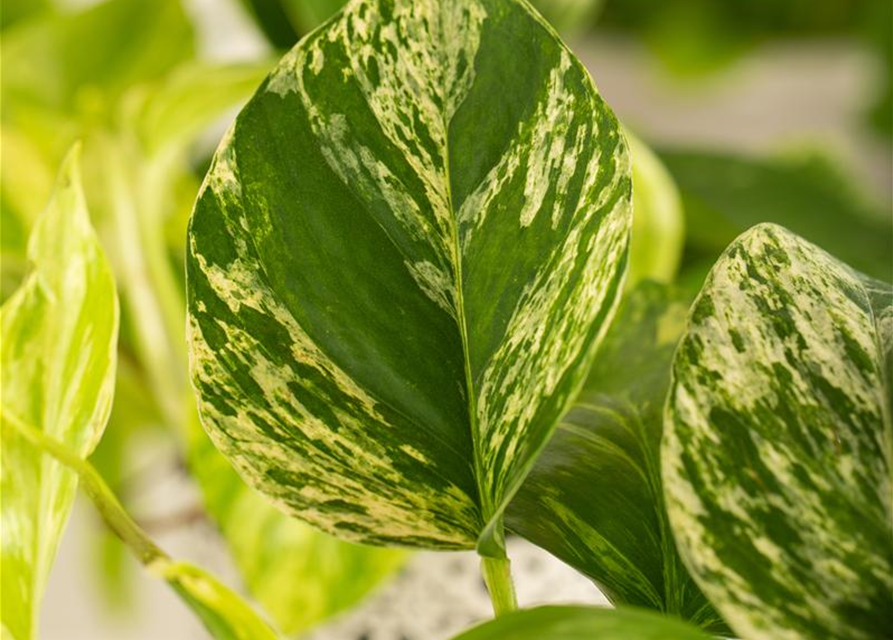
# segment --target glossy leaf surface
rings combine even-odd
[[[312,34],[286,56],[242,112],[218,151],[191,221],[187,266],[192,372],[205,428],[246,480],[292,514],[336,535],[370,543],[446,548],[479,547],[484,555],[502,555],[500,513],[576,392],[616,302],[625,267],[630,219],[629,158],[616,120],[598,96],[585,69],[525,4],[504,0],[368,1],[351,3],[340,17]]]
[[[692,310],[689,325],[675,357],[662,452],[662,469],[669,515],[680,550],[695,579],[737,634],[750,640],[844,638],[856,640],[885,637],[893,626],[893,567],[891,511],[891,345],[893,341],[893,288],[857,273],[812,244],[776,225],[759,225],[734,242],[714,268]]]
[[[118,310],[114,279],[92,228],[81,187],[77,151],[72,151],[64,162],[50,201],[29,238],[28,256],[33,267],[26,280],[2,307],[2,416],[29,422],[82,457],[90,453],[100,438],[110,412],[115,374]],[[38,607],[75,495],[77,480],[73,473],[41,454],[4,426],[2,437],[2,559],[2,622],[4,634],[16,640],[35,639]]]
[[[673,618],[633,609],[614,610],[605,608],[560,606],[550,606],[514,612],[478,626],[454,638],[458,640],[619,640],[706,640],[711,637],[693,627]]]
[[[664,506],[660,476],[660,443],[664,402],[669,383],[673,351],[683,329],[687,308],[686,299],[662,284],[646,281],[627,294],[600,350],[598,358],[575,405],[563,420],[506,512],[506,526],[592,578],[615,605],[634,605],[676,615],[716,633],[726,628],[684,568],[673,542]]]

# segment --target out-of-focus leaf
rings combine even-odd
[[[765,224],[752,229],[735,241],[717,262],[694,306],[674,360],[662,448],[662,469],[667,507],[676,541],[694,578],[737,634],[750,640],[823,640],[829,638],[867,640],[888,637],[893,625],[893,513],[891,509],[891,465],[893,390],[893,287],[857,273],[822,250],[778,226]]]
[[[742,157],[718,153],[676,151],[663,153],[661,157],[678,185],[684,201],[687,237],[690,249],[709,262],[713,261],[732,240],[747,229],[761,222],[778,223],[824,248],[862,272],[885,281],[893,280],[893,215],[877,206],[828,161],[817,155],[763,159]]]
[[[51,0],[4,0],[0,14],[0,29],[5,29],[22,20],[39,14],[52,8],[52,4]]]
[[[243,4],[253,16],[259,26],[273,45],[281,49],[291,48],[299,38],[305,35],[331,17],[346,4],[345,0],[242,0]],[[592,25],[605,0],[530,0],[532,4],[550,24],[565,37],[572,37]]]
[[[247,100],[272,67],[272,62],[232,65],[216,65],[197,62],[180,66],[160,82],[146,87],[142,93],[131,98],[137,105],[130,117],[147,154],[152,155],[171,143],[187,145],[217,117]]]
[[[879,4],[889,4],[888,0],[751,0],[744,2],[717,2],[713,0],[615,0],[607,2],[599,23],[613,30],[625,30],[633,32],[652,46],[658,59],[668,70],[677,74],[690,76],[717,70],[736,59],[753,46],[772,38],[789,38],[799,36],[845,36],[856,32],[866,7]],[[889,28],[889,20],[883,26]]]
[[[728,630],[685,570],[672,539],[664,506],[660,475],[660,445],[664,401],[669,384],[673,350],[682,332],[688,307],[686,298],[657,283],[646,281],[627,294],[577,402],[565,417],[507,511],[507,527],[550,552],[593,579],[614,604],[647,607],[680,617],[717,634]]]
[[[0,259],[3,265],[0,286],[0,299],[5,300],[19,286],[27,271],[27,238],[35,217],[44,206],[53,184],[55,166],[51,166],[27,137],[13,129],[3,126],[0,130],[0,152],[2,156],[2,171],[0,175]]]
[[[190,224],[187,275],[191,371],[205,429],[246,480],[289,513],[337,536],[367,543],[451,549],[477,547],[483,556],[503,559],[502,512],[578,390],[618,300],[626,265],[631,209],[629,154],[616,118],[596,92],[586,69],[526,3],[509,0],[364,0],[353,3],[286,55],[240,114],[216,153]]]
[[[629,608],[613,609],[577,606],[549,606],[514,612],[482,624],[455,637],[454,640],[705,640],[711,638],[696,628],[674,618]]]
[[[241,0],[242,4],[272,45],[277,49],[283,50],[291,48],[298,40],[300,36],[286,9],[285,0]]]
[[[682,256],[685,240],[684,228],[685,222],[680,196],[672,177],[651,149],[627,130],[632,158],[633,176],[633,228],[630,249],[630,265],[626,285],[627,290],[632,290],[641,280],[648,279],[668,283],[675,278]]]
[[[216,640],[277,640],[274,632],[243,599],[202,569],[171,558],[158,547],[134,521],[93,466],[67,445],[34,425],[26,423],[4,408],[3,435],[16,438],[21,445],[48,461],[63,465],[67,473],[74,474],[83,490],[91,499],[104,522],[152,574],[165,580],[198,617]],[[8,630],[5,617],[2,632],[5,640]]]
[[[29,228],[49,193],[47,176],[56,167],[71,144],[79,139],[84,141],[83,169],[88,200],[95,224],[100,231],[105,215],[93,195],[102,182],[101,173],[94,181],[92,139],[95,129],[111,129],[121,117],[120,99],[130,88],[159,78],[194,53],[192,28],[177,0],[110,0],[78,12],[53,12],[36,17],[4,32],[2,43],[3,74],[0,78],[2,109],[4,166],[1,179],[4,221],[15,214],[25,229]]]
[[[17,117],[19,111],[40,107],[72,113],[90,113],[113,104],[122,93],[135,84],[158,77],[194,54],[194,40],[192,28],[178,0],[109,0],[75,13],[51,13],[23,23],[3,34],[2,51],[3,66],[2,83],[4,119]]]
[[[134,471],[127,466],[130,451],[128,447],[138,435],[159,427],[164,422],[148,390],[143,372],[138,369],[130,354],[122,350],[121,343],[124,339],[123,334],[119,341],[119,353],[113,407],[104,436],[90,457],[90,461],[109,485],[126,500],[128,485],[128,474]],[[127,550],[113,534],[102,526],[90,537],[91,553],[99,570],[103,592],[113,606],[125,606],[131,603],[132,590],[130,581],[132,565],[125,562]]]
[[[115,373],[118,309],[114,278],[90,224],[80,180],[77,150],[71,151],[63,163],[52,198],[30,236],[28,256],[34,267],[19,290],[2,306],[2,414],[4,422],[10,419],[24,420],[82,457],[92,451],[102,434],[111,409]],[[37,636],[36,622],[41,596],[74,499],[78,479],[71,471],[34,450],[13,431],[4,427],[2,434],[2,560],[2,607],[0,613],[4,632],[16,640],[29,640]]]
[[[190,440],[190,470],[202,489],[208,511],[218,525],[249,590],[285,633],[297,633],[355,604],[402,566],[406,551],[364,546],[341,541],[283,514],[243,482],[225,459],[213,446],[196,419],[192,424]]]
[[[149,566],[149,570],[159,577],[164,578],[202,621],[209,632],[216,640],[278,640],[276,633],[265,623],[241,597],[204,570],[191,564],[158,557]]]
[[[606,0],[530,0],[531,3],[556,30],[565,38],[571,38],[580,34],[593,25],[598,14]]]

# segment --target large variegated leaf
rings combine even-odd
[[[893,624],[893,525],[891,521],[891,344],[893,340],[893,288],[858,274],[823,251],[780,227],[761,224],[734,242],[715,266],[692,310],[689,325],[675,357],[662,452],[664,484],[671,524],[684,559],[703,590],[737,633],[748,640],[839,639],[865,640],[888,636]]]
[[[190,426],[189,466],[203,493],[207,510],[219,527],[247,588],[275,621],[282,632],[294,635],[356,604],[400,568],[406,555],[404,550],[359,545],[334,538],[282,513],[243,482],[221,454],[217,452],[195,418]]]
[[[118,311],[114,279],[90,223],[80,182],[77,151],[69,152],[49,204],[36,224],[29,241],[28,256],[34,267],[23,284],[2,307],[2,421],[17,419],[32,424],[82,457],[90,453],[98,442],[110,413],[115,371]],[[4,639],[7,633],[15,640],[29,640],[37,636],[36,623],[40,599],[74,499],[77,481],[74,473],[36,451],[4,425],[2,436],[2,508],[2,607],[0,611]]]
[[[191,220],[187,266],[192,373],[205,428],[246,479],[290,513],[339,536],[372,543],[467,549],[482,535],[480,549],[486,556],[502,554],[499,515],[578,389],[622,286],[630,223],[630,162],[617,121],[597,94],[585,69],[526,4],[513,0],[368,0],[353,2],[338,17],[304,40],[284,58],[241,114],[218,151]]]
[[[663,502],[659,456],[664,401],[669,384],[672,354],[683,329],[687,305],[684,297],[665,286],[647,280],[627,294],[599,352],[599,357],[575,405],[563,420],[506,512],[506,527],[542,547],[593,579],[613,603],[646,607],[673,614],[717,633],[727,629],[686,571],[673,542]]]
[[[633,609],[614,610],[605,608],[561,606],[549,606],[519,611],[482,624],[454,638],[454,640],[672,640],[707,640],[711,638],[698,629],[673,618]]]

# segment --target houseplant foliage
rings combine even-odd
[[[33,450],[23,438],[7,429],[9,420],[29,423],[84,457],[97,445],[109,415],[113,391],[118,320],[114,278],[89,221],[74,150],[66,159],[51,201],[35,227],[28,244],[28,257],[34,267],[25,282],[2,307],[2,414],[4,423],[2,455],[3,526],[2,621],[4,634],[20,640],[36,636],[36,611],[76,493],[77,474]]]
[[[668,509],[676,538],[695,578],[735,631],[745,638],[878,638],[889,632],[893,614],[893,571],[891,501],[891,381],[893,377],[893,287],[853,271],[817,247],[775,225],[759,225],[733,242],[713,269],[696,303],[674,362],[662,456]]]
[[[624,273],[631,216],[629,158],[618,123],[597,94],[586,71],[533,11],[517,2],[369,2],[356,2],[293,49],[260,87],[218,149],[190,223],[187,275],[191,367],[203,422],[214,442],[247,480],[289,512],[321,528],[358,541],[444,549],[478,548],[493,591],[506,587],[502,512],[579,386],[618,298]]]
[[[90,223],[80,175],[78,146],[67,155],[48,205],[39,218],[29,241],[28,256],[34,267],[21,286],[2,307],[2,476],[3,573],[2,634],[12,640],[37,639],[37,616],[46,581],[80,481],[107,523],[151,572],[167,582],[219,640],[271,640],[275,637],[267,625],[236,595],[198,567],[172,560],[145,535],[128,515],[93,467],[84,459],[97,445],[109,417],[114,388],[119,312],[114,277]]]
[[[875,638],[893,626],[890,483],[893,301],[890,278],[889,220],[876,215],[824,165],[667,152],[659,159],[616,122],[579,63],[527,4],[517,0],[358,0],[285,55],[226,134],[201,189],[187,239],[186,213],[200,186],[190,164],[196,138],[220,113],[252,93],[269,67],[197,64],[190,26],[177,0],[111,0],[83,11],[61,14],[43,2],[4,11],[3,140],[3,181],[2,429],[3,638],[35,639],[38,604],[78,485],[111,531],[151,574],[166,580],[218,640],[268,640],[297,632],[352,604],[401,566],[404,550],[355,544],[478,550],[498,617],[459,636],[462,640],[612,638]],[[120,476],[122,442],[149,422],[173,433],[248,590],[276,627],[206,571],[168,557],[128,513],[108,485]],[[502,526],[551,552],[596,582],[618,608],[546,607],[516,613]],[[685,204],[689,286],[718,258],[691,311],[689,288],[672,287],[683,237],[679,191]],[[97,51],[134,63],[109,69],[82,48],[109,24],[121,26]],[[207,439],[186,376],[185,299],[193,376]],[[773,225],[749,226],[767,219],[781,221],[808,240]],[[83,153],[64,154],[74,138],[83,138]],[[184,256],[189,270],[185,293],[178,273]],[[818,242],[866,277],[806,241]],[[104,430],[106,451],[89,458]]]
[[[3,31],[2,122],[2,226],[3,296],[15,291],[27,270],[25,242],[48,197],[58,163],[73,140],[81,139],[85,198],[120,291],[122,312],[114,404],[106,434],[91,460],[112,487],[134,470],[126,464],[136,441],[147,436],[173,439],[203,491],[207,515],[217,524],[248,589],[284,632],[297,632],[355,602],[398,568],[402,552],[360,546],[332,538],[281,514],[244,484],[203,437],[193,438],[194,404],[187,377],[182,271],[186,221],[200,183],[191,162],[199,135],[231,108],[247,99],[273,63],[218,64],[195,60],[196,35],[179,0],[109,0],[78,11],[31,5],[32,12]],[[114,536],[90,536],[91,554],[101,554],[108,594],[126,603],[130,578],[122,561],[127,552]],[[328,570],[319,572],[310,559],[325,549]],[[238,526],[238,518],[250,518],[255,528]],[[121,494],[125,506],[133,496]]]
[[[625,298],[577,400],[566,415],[507,511],[507,528],[549,551],[592,579],[613,604],[646,607],[677,616],[716,634],[729,631],[689,575],[676,549],[665,509],[660,474],[660,449],[664,401],[670,381],[670,366],[675,348],[684,328],[689,297],[675,288],[647,280],[631,291]]]

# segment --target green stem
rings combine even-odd
[[[492,601],[494,613],[497,617],[518,609],[517,602],[511,574],[510,559],[504,558],[481,557],[482,573]]]
[[[130,516],[94,467],[89,463],[75,454],[62,444],[35,427],[4,411],[2,417],[3,427],[9,426],[22,438],[37,449],[49,455],[76,473],[84,490],[91,499],[108,527],[118,537],[133,551],[142,564],[149,565],[158,561],[169,561],[169,557],[158,547]]]

